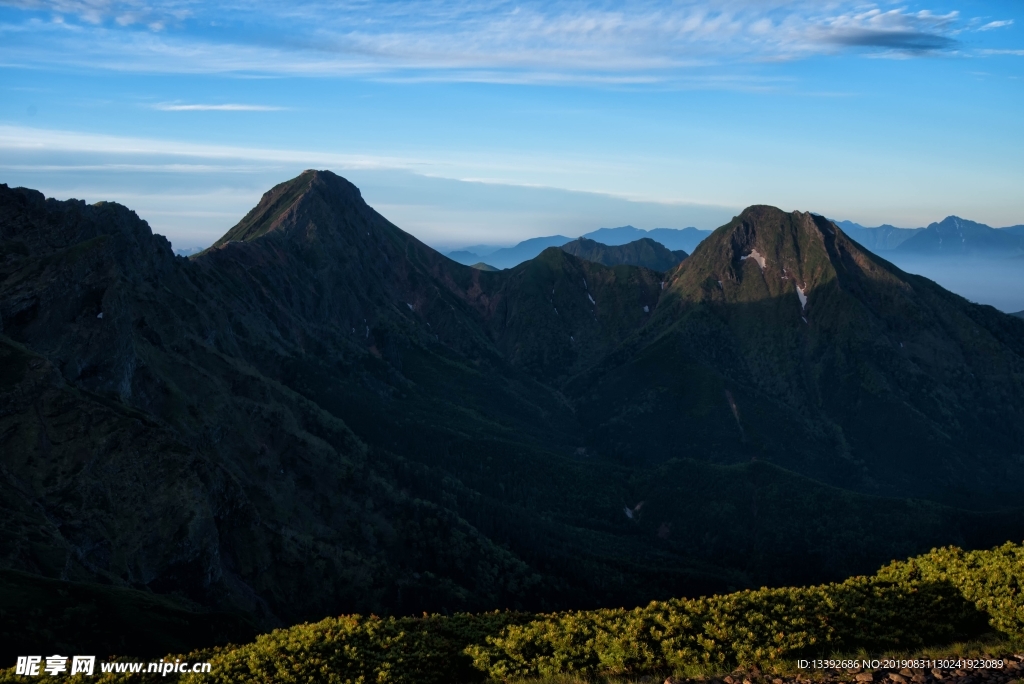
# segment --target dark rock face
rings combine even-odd
[[[256,208],[209,250],[185,260],[124,206],[48,200],[32,190],[0,188],[0,565],[43,575],[141,588],[256,617],[266,625],[352,611],[405,613],[503,607],[535,609],[625,604],[754,584],[830,580],[944,543],[987,545],[1024,532],[1020,510],[980,513],[874,495],[944,499],[947,487],[960,487],[960,508],[984,508],[963,487],[998,491],[1021,470],[1024,322],[966,302],[865,252],[824,219],[755,206],[707,238],[692,256],[666,274],[635,266],[603,266],[554,248],[513,269],[492,273],[455,264],[391,224],[364,203],[355,187],[332,173],[310,171],[269,191]]]

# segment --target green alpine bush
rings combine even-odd
[[[994,630],[1014,639],[1024,637],[1024,545],[1007,544],[991,550],[966,552],[953,546],[886,566],[873,576],[851,578],[841,583],[799,588],[765,588],[715,596],[657,602],[635,609],[608,609],[536,615],[509,612],[413,617],[343,616],[273,631],[248,644],[193,653],[181,659],[211,661],[212,674],[182,676],[179,682],[230,684],[250,682],[349,684],[431,684],[557,676],[644,675],[704,667],[717,669],[847,652],[899,650],[906,652],[972,638]],[[166,682],[173,678],[105,675],[92,681]],[[7,672],[0,673],[0,682],[30,680]]]

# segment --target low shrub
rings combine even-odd
[[[212,674],[182,676],[180,681],[230,684],[255,681],[288,684],[428,684],[561,676],[640,675],[705,668],[714,669],[854,651],[908,651],[960,641],[994,630],[1014,639],[1024,638],[1024,545],[1008,544],[991,550],[967,552],[950,546],[912,559],[892,563],[870,577],[854,577],[840,583],[800,588],[765,588],[709,597],[654,602],[642,608],[580,611],[541,615],[505,612],[412,618],[341,616],[259,635],[253,643],[191,654],[182,659],[211,661]],[[10,671],[0,672],[0,682],[22,680]],[[99,681],[128,681],[129,676],[104,675]],[[131,682],[156,681],[152,677],[133,675]]]

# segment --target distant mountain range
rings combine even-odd
[[[950,216],[925,228],[903,229],[888,225],[872,228],[867,228],[848,221],[836,222],[848,234],[870,250],[879,252],[890,251],[903,255],[963,257],[968,256],[1003,258],[1024,255],[1024,226],[1015,226],[999,229],[954,216]]]
[[[894,249],[924,228],[905,229],[886,224],[878,227],[868,228],[849,221],[836,221],[837,225],[843,229],[849,236],[871,251],[880,252]]]
[[[447,256],[457,262],[466,265],[482,262],[498,269],[510,268],[535,257],[548,247],[557,247],[570,241],[572,239],[561,235],[533,238],[523,241],[512,247],[498,248],[489,251],[484,249],[485,254],[481,254],[464,250],[449,252]]]
[[[900,228],[887,224],[876,227],[867,227],[845,220],[836,222],[849,236],[873,252],[894,252],[905,256],[954,257],[969,256],[987,258],[998,258],[1024,255],[1024,225],[996,228],[950,215],[942,221],[920,228]],[[529,239],[507,248],[482,244],[450,252],[446,256],[465,265],[481,263],[500,269],[510,268],[535,257],[548,247],[563,245],[573,240],[563,235],[556,235]],[[621,246],[644,238],[653,240],[670,250],[691,253],[711,232],[694,228],[675,229],[663,228],[644,230],[629,225],[616,228],[601,228],[580,237],[609,246]]]
[[[528,239],[512,247],[503,248],[489,245],[477,245],[460,250],[449,252],[445,255],[461,264],[470,265],[482,262],[499,269],[511,268],[536,257],[547,247],[560,247],[574,239],[561,235]],[[648,231],[629,226],[614,228],[602,228],[580,236],[607,246],[620,246],[642,239],[651,239],[671,251],[684,251],[689,253],[711,232],[694,228],[675,229],[667,228],[658,228]]]
[[[10,622],[15,608],[71,648],[90,627],[41,580],[76,580],[75,596],[97,596],[145,615],[147,592],[161,596],[166,623],[196,624],[198,611],[233,613],[262,628],[353,612],[389,615],[508,608],[540,610],[642,605],[653,599],[709,594],[735,588],[827,581],[869,571],[879,564],[947,544],[976,547],[1024,537],[1019,491],[1024,464],[1024,320],[975,304],[876,256],[824,217],[754,205],[706,237],[686,259],[667,269],[603,265],[553,245],[512,269],[490,272],[457,264],[398,228],[366,204],[356,186],[328,171],[309,171],[276,186],[211,248],[185,259],[126,206],[47,199],[37,191],[0,185],[0,567],[0,604]],[[45,616],[17,602],[32,585],[49,597]],[[573,249],[601,258],[616,247],[579,241]],[[239,624],[224,622],[212,633],[238,634]]]
[[[623,227],[613,228],[602,228],[583,235],[582,237],[611,246],[617,246],[622,245],[646,238],[656,241],[670,250],[691,253],[702,240],[712,233],[708,230],[701,230],[691,227],[681,229],[659,228],[648,230],[639,229],[628,225]]]

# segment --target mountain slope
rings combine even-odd
[[[192,260],[176,259],[162,239],[121,206],[47,202],[37,193],[3,190],[4,277],[2,283],[3,334],[44,353],[63,381],[99,402],[129,413],[128,428],[142,417],[153,422],[155,435],[117,441],[85,399],[58,399],[52,416],[34,399],[15,404],[5,434],[5,454],[23,454],[4,466],[16,482],[54,482],[55,473],[86,471],[85,477],[29,490],[10,501],[13,519],[25,519],[10,537],[39,538],[38,551],[8,560],[12,567],[50,574],[69,564],[81,577],[182,592],[201,603],[287,621],[318,614],[328,605],[351,610],[428,609],[479,602],[490,591],[480,562],[500,571],[495,587],[533,586],[528,567],[486,539],[449,509],[409,495],[387,470],[396,466],[394,454],[371,449],[336,415],[342,413],[378,443],[396,426],[386,418],[396,395],[415,394],[415,386],[393,367],[408,339],[442,339],[495,356],[483,334],[467,340],[464,325],[472,310],[423,269],[449,263],[373,215],[342,180],[324,174],[296,179],[306,190],[282,212],[271,192],[258,213],[217,247]],[[421,348],[407,372],[445,365],[444,380],[461,401],[478,395],[474,414],[461,416],[462,442],[481,432],[489,439],[536,440],[557,447],[543,416],[564,412],[556,398],[523,378],[507,385],[498,373],[479,383],[479,370],[454,364]],[[129,488],[109,502],[99,501],[94,520],[76,511],[73,525],[54,528],[37,514],[61,505],[77,489]],[[428,304],[435,298],[434,335],[413,323],[405,300]],[[418,405],[425,425],[453,408],[431,392]],[[77,424],[97,426],[75,441],[33,436],[52,433],[54,423],[78,436]],[[144,482],[170,482],[169,500],[144,497]],[[13,378],[10,397],[34,397],[24,379]],[[431,434],[403,434],[429,453]],[[371,273],[390,260],[404,266],[376,279]],[[98,462],[82,459],[100,443],[110,452]],[[134,464],[138,486],[118,474]],[[127,522],[164,520],[162,530]],[[457,267],[468,285],[479,271]],[[360,270],[342,258],[347,253],[364,266]]]
[[[671,274],[583,261],[556,247],[506,272],[486,272],[456,264],[404,233],[366,205],[353,185],[329,172],[310,171],[276,187],[211,249],[188,259],[173,256],[167,242],[124,206],[49,200],[33,191],[0,187],[0,528],[3,568],[180,595],[204,607],[245,613],[265,626],[347,612],[406,613],[503,607],[537,609],[623,605],[773,582],[833,579],[940,544],[987,545],[1024,531],[1020,510],[980,513],[904,498],[911,493],[941,499],[947,475],[961,484],[1016,477],[1010,457],[1019,452],[1020,321],[962,301],[921,279],[909,279],[812,218],[757,207],[715,233]],[[895,445],[864,438],[859,421],[898,432]],[[910,351],[907,366],[881,333],[895,325]],[[984,435],[985,459],[962,445],[966,434]],[[798,277],[809,298],[805,325],[792,279]],[[903,444],[919,437],[935,457],[922,464],[920,452]],[[960,499],[961,509],[1016,501]],[[765,276],[747,253],[755,246],[765,257]]]
[[[867,491],[904,492],[952,500],[954,487],[1008,492],[1005,478],[1021,471],[1024,350],[1019,322],[987,307],[974,306],[922,278],[908,275],[859,247],[825,218],[754,206],[717,231],[669,276],[670,283],[650,324],[623,350],[574,382],[571,393],[578,398],[591,439],[615,457],[629,462],[696,454],[727,463],[761,457],[823,480]]]
[[[661,291],[662,274],[648,269],[625,266],[610,267],[575,257],[559,248],[548,248],[540,256],[509,271],[491,300],[494,305],[494,314],[488,324],[491,334],[503,356],[511,363],[549,384],[587,368],[605,356],[646,323],[657,304]]]
[[[650,238],[644,238],[618,246],[610,246],[585,238],[578,239],[561,246],[562,250],[579,258],[609,266],[622,265],[641,266],[656,271],[668,271],[689,255],[683,251],[671,251]]]

